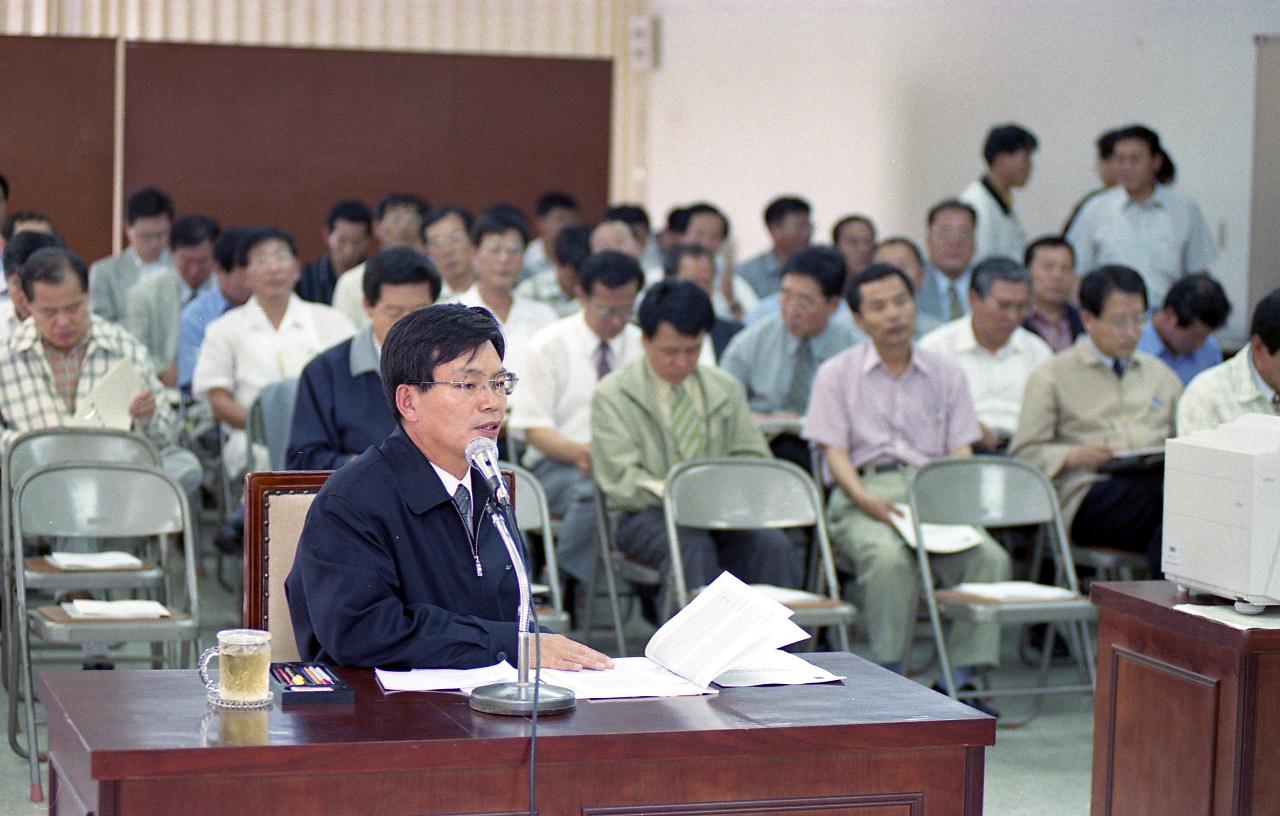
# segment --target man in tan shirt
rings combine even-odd
[[[1163,468],[1112,470],[1122,463],[1119,453],[1161,445],[1174,433],[1174,410],[1183,385],[1170,368],[1158,359],[1135,349],[1146,318],[1147,302],[1145,285],[1136,271],[1124,266],[1104,266],[1086,275],[1080,286],[1081,315],[1086,332],[1070,347],[1036,370],[1027,382],[1018,426],[1009,453],[1036,465],[1054,479],[1072,539],[1078,543],[1147,553],[1153,575],[1158,576],[1161,539]]]

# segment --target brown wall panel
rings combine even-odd
[[[576,194],[589,217],[599,213],[607,198],[612,64],[606,60],[522,58],[145,43],[130,43],[126,62],[125,190],[152,183],[172,193],[179,213],[206,212],[226,224],[274,223],[294,233],[307,260],[324,251],[320,236],[325,211],[338,198],[357,197],[371,204],[392,190],[414,192],[434,203],[460,203],[476,210],[497,201],[511,201],[531,213],[537,195],[553,186]]]
[[[56,37],[0,37],[0,140],[0,169],[13,187],[9,210],[37,210],[49,216],[71,248],[90,262],[110,252],[112,227],[112,165],[114,44],[112,40]]]

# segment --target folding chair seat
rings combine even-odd
[[[603,574],[615,639],[616,655],[627,656],[618,582],[623,581],[632,587],[660,587],[664,578],[658,570],[630,559],[618,549],[615,543],[613,519],[608,509],[606,496],[596,483],[596,518],[598,553],[588,579],[583,619],[583,638],[589,640],[593,630],[593,616],[599,577]]]
[[[545,586],[534,585],[534,594],[544,600],[535,608],[539,624],[550,628],[559,633],[567,633],[570,628],[570,616],[564,608],[563,596],[555,550],[555,532],[544,489],[534,474],[521,466],[510,462],[500,462],[499,469],[513,474],[514,484],[513,501],[517,525],[528,543],[528,533],[535,533],[540,537],[543,551]]]

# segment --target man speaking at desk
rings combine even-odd
[[[517,658],[517,581],[504,546],[485,509],[492,494],[483,477],[469,466],[464,450],[472,438],[497,438],[516,377],[503,367],[504,341],[499,325],[487,310],[444,303],[405,316],[388,332],[381,356],[381,380],[399,427],[389,436],[334,474],[319,492],[309,512],[285,589],[301,658],[347,666],[397,669],[479,667]],[[540,641],[543,668],[602,669],[613,665],[608,657],[558,634],[541,634]]]

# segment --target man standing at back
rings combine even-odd
[[[170,259],[167,248],[174,211],[172,202],[168,195],[154,188],[144,188],[132,194],[125,203],[125,223],[129,246],[121,253],[97,261],[89,268],[89,294],[92,311],[105,319],[119,323],[125,316],[128,292],[145,273],[168,270]]]
[[[945,322],[957,319],[967,313],[967,295],[970,277],[970,267],[974,254],[977,214],[971,205],[957,199],[949,199],[935,205],[928,212],[926,246],[928,262],[922,283],[916,297],[917,311],[939,322]]]
[[[738,265],[735,270],[735,275],[748,283],[758,297],[763,298],[779,290],[782,267],[792,255],[808,247],[811,242],[813,227],[809,202],[797,197],[785,196],[774,200],[765,209],[764,218],[772,246],[769,250]]]
[[[978,262],[992,256],[1004,256],[1016,259],[1021,258],[1027,242],[1026,232],[1013,207],[1013,189],[1025,186],[1032,172],[1032,155],[1038,144],[1035,135],[1014,123],[992,127],[984,143],[983,157],[989,167],[983,177],[969,185],[960,195],[960,199],[970,204],[977,213],[974,257]]]

